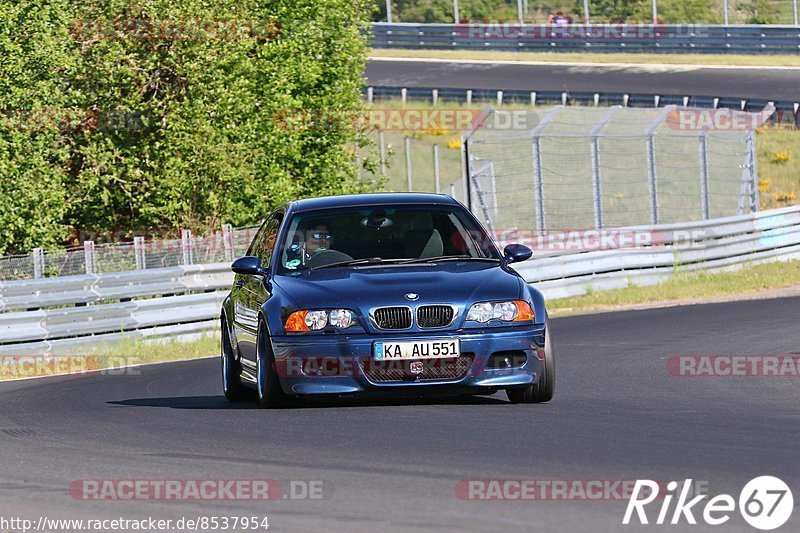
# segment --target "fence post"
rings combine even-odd
[[[439,97],[439,93],[438,89],[433,89],[432,92],[432,104],[435,106],[438,102]]]
[[[96,270],[95,265],[95,250],[94,241],[85,241],[83,244],[84,249],[85,263],[85,274],[90,275],[95,274]]]
[[[647,136],[647,164],[649,191],[650,195],[651,223],[655,225],[659,224],[659,206],[658,201],[657,170],[655,148],[655,135],[658,128],[677,107],[673,105],[666,105],[659,113],[655,120],[646,128],[645,132]]]
[[[655,134],[649,131],[647,138],[647,166],[648,180],[650,199],[651,223],[655,225],[659,224],[658,202],[657,179],[657,175],[655,153]]]
[[[367,100],[370,105],[373,103],[374,95],[374,88],[371,86],[367,88]]]
[[[471,198],[469,182],[470,167],[469,162],[469,156],[467,148],[467,137],[462,135],[460,138],[461,142],[461,149],[460,147],[461,157],[462,183],[462,190],[464,197],[462,203],[464,203],[471,212]]]
[[[136,270],[146,270],[146,262],[145,239],[143,236],[135,236],[134,239],[134,247],[136,266]]]
[[[601,178],[600,174],[599,137],[596,135],[591,138],[591,157],[592,179],[592,183],[594,210],[594,226],[599,229],[603,227]]]
[[[386,157],[385,140],[385,136],[383,131],[379,131],[378,138],[379,136],[380,153],[381,171],[381,175],[384,179],[386,176]]]
[[[472,89],[466,91],[466,104],[468,104],[468,105],[472,103],[473,91]]]
[[[392,17],[392,13],[391,0],[386,0],[387,20],[387,21],[390,25],[393,22]]]
[[[455,24],[459,24],[460,20],[460,14],[459,9],[458,0],[453,0],[454,16],[454,22]]]
[[[701,205],[702,219],[705,220],[709,219],[709,174],[708,161],[707,138],[707,130],[702,130],[699,135],[700,163],[700,175],[701,181],[700,185],[701,199]]]
[[[222,228],[223,240],[224,252],[224,256],[226,261],[233,261],[234,257],[234,248],[233,233],[233,229],[231,224],[223,224]]]
[[[193,264],[192,235],[191,230],[181,230],[181,245],[183,260],[183,265],[189,265]]]
[[[44,277],[45,264],[44,259],[44,252],[42,248],[34,248],[32,257],[33,263],[34,279],[39,279]]]
[[[541,135],[549,124],[563,108],[563,106],[554,106],[542,119],[536,127],[531,132],[533,159],[534,189],[534,199],[536,207],[536,222],[537,230],[541,232],[546,230],[546,224],[544,204],[543,175],[543,169],[540,140]]]
[[[434,143],[433,146],[433,154],[434,172],[435,190],[436,194],[440,192],[440,177],[439,154],[439,149],[438,144]]]
[[[408,192],[413,192],[413,180],[411,162],[411,146],[409,137],[405,137],[405,149],[407,177]]]
[[[755,133],[751,130],[748,134],[748,142],[750,158],[750,188],[751,212],[757,212],[760,208],[760,202],[758,186],[758,167],[756,151]]]
[[[590,133],[591,141],[591,164],[593,180],[594,218],[595,228],[603,228],[604,225],[602,207],[602,188],[600,162],[600,152],[599,137],[602,130],[605,126],[621,108],[618,106],[610,108],[598,122],[593,127]]]
[[[404,105],[407,101],[407,95],[408,91],[407,88],[401,88],[401,100]]]

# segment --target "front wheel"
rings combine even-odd
[[[257,339],[256,361],[257,373],[257,389],[259,402],[262,407],[267,408],[279,408],[284,406],[288,403],[287,398],[283,392],[278,377],[265,322],[262,319],[259,324]]]
[[[554,397],[555,379],[555,359],[552,346],[552,340],[551,329],[548,320],[545,323],[545,337],[544,358],[542,361],[542,371],[538,381],[535,383],[522,388],[507,389],[506,393],[511,403],[542,403],[550,401]]]
[[[229,401],[234,402],[242,400],[246,395],[246,390],[241,381],[241,371],[240,362],[236,359],[234,350],[230,340],[230,334],[225,318],[221,319],[221,365],[223,381],[223,391],[225,396]]]

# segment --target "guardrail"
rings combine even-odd
[[[216,327],[222,301],[233,279],[227,262],[146,271],[0,283],[0,327],[0,355],[24,355],[49,353],[74,353],[96,343],[128,337],[178,336],[206,332]],[[550,235],[539,241],[534,259],[515,266],[518,272],[551,299],[583,294],[589,290],[606,290],[635,284],[646,285],[660,282],[680,271],[728,269],[746,264],[800,258],[800,205],[752,214],[687,223],[619,228],[612,231],[652,235],[651,244],[629,249],[617,247],[596,250],[574,249],[548,251],[548,239],[561,239],[562,235]],[[517,235],[506,233],[501,240],[508,242],[519,240]]]
[[[772,25],[684,25],[620,24],[576,24],[563,26],[509,23],[418,24],[413,23],[374,23],[372,33],[372,47],[377,48],[440,49],[559,52],[690,53],[732,54],[800,54],[800,29],[794,26]]]
[[[800,259],[800,205],[786,208],[696,222],[617,228],[616,231],[651,235],[654,245],[628,249],[580,250],[552,252],[519,265],[515,268],[528,282],[533,284],[549,298],[561,298],[584,294],[590,290],[606,290],[625,287],[630,284],[649,285],[663,281],[678,272],[691,272],[739,267],[745,264],[756,264],[779,260]],[[514,235],[504,237],[510,241],[515,240]]]
[[[703,95],[677,95],[646,93],[547,91],[489,89],[467,89],[389,86],[369,86],[363,88],[362,92],[368,103],[373,104],[382,100],[425,101],[435,104],[441,102],[507,104],[549,105],[612,106],[658,108],[672,105],[676,106],[718,109],[731,109],[750,112],[758,112],[770,104],[774,105],[776,110],[765,123],[770,125],[798,127],[800,112],[800,101],[795,102],[748,98],[719,97]]]

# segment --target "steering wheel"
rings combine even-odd
[[[336,250],[322,250],[311,256],[306,263],[306,267],[310,268],[314,268],[338,262],[353,260],[352,256]]]

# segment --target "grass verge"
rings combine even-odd
[[[728,55],[706,54],[658,54],[636,53],[590,53],[578,52],[572,53],[528,52],[480,51],[464,50],[424,50],[402,49],[373,49],[369,57],[467,60],[540,62],[545,63],[568,62],[607,64],[612,63],[664,65],[717,66],[795,67],[800,67],[800,56],[794,55]]]
[[[786,293],[785,288],[800,286],[800,261],[789,261],[747,266],[735,271],[712,273],[677,273],[671,278],[661,284],[643,287],[631,286],[621,289],[590,293],[580,296],[548,301],[548,312],[553,316],[557,316],[613,310],[625,307],[700,303],[704,301],[722,299],[735,299],[751,297],[776,297]]]
[[[217,334],[209,333],[197,339],[189,341],[174,339],[147,340],[143,339],[126,339],[116,342],[101,343],[88,350],[80,349],[78,354],[61,354],[41,356],[0,356],[0,380],[49,376],[68,373],[81,374],[134,375],[140,372],[135,366],[150,363],[194,359],[216,354],[219,350],[219,340]]]

